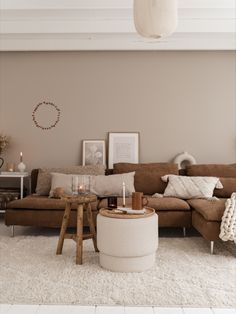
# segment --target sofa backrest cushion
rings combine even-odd
[[[189,176],[214,176],[219,177],[220,181],[223,185],[223,189],[215,189],[213,195],[217,197],[227,198],[231,196],[232,193],[236,191],[236,164],[204,164],[202,165],[195,165],[187,166],[186,170],[186,174]]]
[[[236,164],[201,164],[197,165],[190,165],[186,167],[186,175],[191,176],[206,176],[225,177],[231,177],[229,178],[235,177],[236,179]]]
[[[168,184],[161,180],[161,177],[167,174],[174,174],[178,175],[178,165],[173,163],[141,163],[137,164],[129,163],[116,163],[113,170],[114,174],[128,173],[129,172],[135,171],[134,182],[135,190],[139,192],[143,192],[144,194],[151,195],[155,193],[163,193],[167,185]]]
[[[49,194],[51,187],[51,173],[53,172],[67,174],[91,175],[104,175],[105,173],[105,167],[102,165],[89,165],[85,166],[74,166],[62,168],[45,168],[39,169],[38,173],[36,190],[36,194],[41,195],[49,195]]]
[[[221,198],[227,198],[231,197],[232,193],[236,191],[236,178],[226,178],[220,177],[220,182],[222,183],[223,187],[223,189],[219,190],[220,189],[215,189],[214,192],[214,196]]]

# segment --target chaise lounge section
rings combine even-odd
[[[230,197],[232,193],[236,191],[236,164],[224,165],[226,164],[210,164],[206,165],[196,165],[188,166],[186,170],[186,175],[191,176],[210,176],[219,177],[221,182],[223,186],[223,189],[214,189],[214,196],[219,198],[215,200],[193,199],[187,201],[192,209],[192,225],[206,240],[210,241],[211,245],[211,253],[213,253],[214,241],[219,240],[220,228],[222,217],[224,213],[226,200]]]

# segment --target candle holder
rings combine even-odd
[[[18,169],[20,172],[24,172],[26,168],[26,165],[22,162],[21,161],[18,165]]]
[[[79,184],[78,189],[78,194],[82,195],[80,194],[86,194],[86,189],[84,184]]]
[[[14,172],[15,168],[15,167],[14,163],[9,163],[8,161],[6,168],[7,171],[10,172]]]
[[[116,209],[117,207],[117,196],[109,196],[108,199],[108,209],[113,210],[111,209]]]
[[[90,176],[87,176],[79,175],[77,176],[73,176],[72,179],[72,194],[75,195],[80,195],[89,194],[90,190]]]

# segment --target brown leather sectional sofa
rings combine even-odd
[[[114,165],[113,173],[117,174],[135,171],[135,190],[143,192],[148,198],[149,206],[154,208],[158,214],[159,218],[159,227],[179,227],[183,228],[184,235],[186,229],[192,226],[199,231],[202,236],[207,240],[211,241],[211,252],[213,252],[214,241],[219,239],[220,225],[222,216],[224,212],[226,199],[231,196],[232,192],[236,192],[236,164],[226,165],[213,164],[188,166],[183,174],[189,176],[215,176],[220,178],[224,188],[220,190],[214,190],[214,195],[220,199],[216,200],[194,199],[188,200],[184,200],[172,197],[151,197],[155,193],[163,194],[166,184],[161,180],[161,176],[168,174],[179,174],[177,165],[172,163],[157,163],[137,164],[119,163]],[[34,194],[36,188],[38,169],[33,169],[31,176],[32,194],[21,200],[16,200],[9,203],[5,216],[5,224],[9,226],[19,225],[24,226],[60,227],[63,215],[65,205],[63,201],[59,199],[50,199],[46,196],[39,196]],[[107,199],[98,199],[98,202],[92,204],[92,208],[93,216],[95,221],[99,209],[107,206]],[[71,216],[69,227],[76,227],[76,216],[74,211]],[[127,201],[127,205],[131,204],[131,197]],[[83,225],[87,225],[86,219]]]

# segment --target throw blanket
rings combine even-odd
[[[223,215],[220,229],[220,233],[219,237],[224,241],[226,241],[230,240],[235,242],[236,244],[236,192],[234,192],[233,194],[232,192],[231,198],[227,199],[225,206],[225,210]]]

